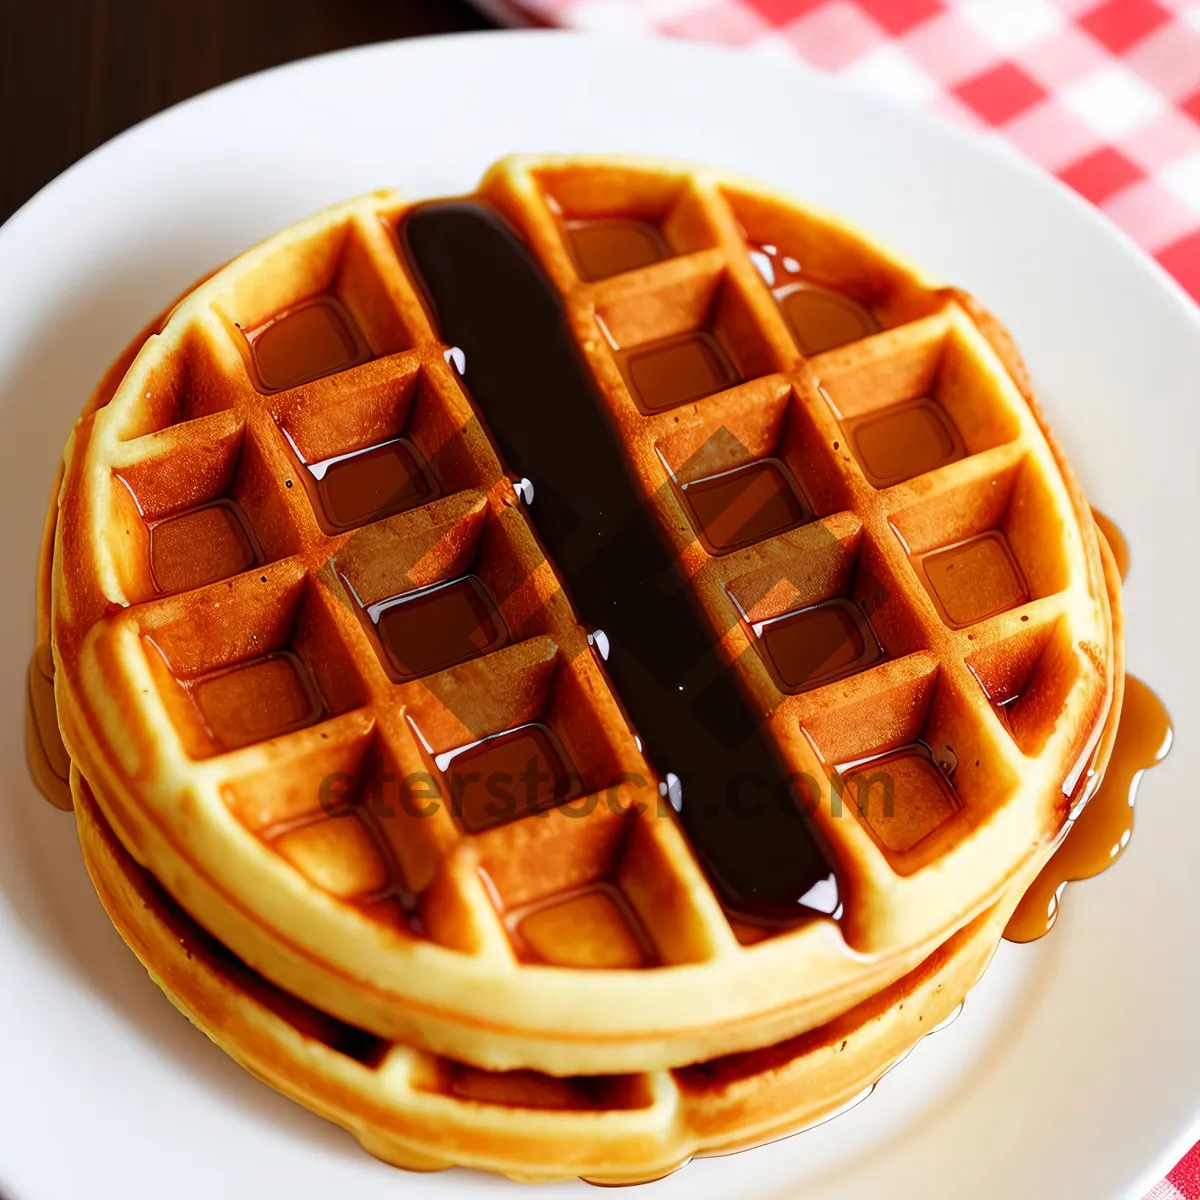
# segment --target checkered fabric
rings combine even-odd
[[[1145,1198],[1145,1200],[1196,1200],[1200,1195],[1200,1144],[1197,1144],[1169,1174],[1166,1179],[1157,1184]]]
[[[1098,206],[1200,300],[1200,0],[863,0],[477,0],[487,12],[511,23],[647,32],[744,47],[842,75],[870,89],[1003,137]]]
[[[481,9],[513,25],[562,25],[606,31],[639,31],[744,47],[842,75],[864,87],[1003,137],[1096,205],[1150,253],[1200,301],[1200,0],[880,0],[476,0]],[[1200,1147],[1199,1143],[1144,1200],[1200,1200]]]

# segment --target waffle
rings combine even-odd
[[[914,971],[832,1023],[775,1045],[678,1069],[561,1079],[526,1070],[489,1072],[382,1039],[330,1016],[263,979],[187,916],[151,875],[136,864],[109,828],[89,786],[76,769],[70,779],[84,860],[106,909],[123,936],[173,1003],[213,1040],[263,1081],[351,1132],[370,1153],[394,1165],[423,1172],[461,1164],[505,1174],[515,1179],[544,1181],[578,1175],[600,1184],[630,1184],[661,1177],[696,1155],[727,1153],[796,1132],[855,1106],[916,1041],[954,1018],[966,992],[981,975],[1030,874],[1024,875],[998,904],[954,935]],[[1122,643],[1118,626],[1116,696],[1092,766],[1102,776],[1114,742],[1122,694]],[[1110,554],[1105,556],[1106,581],[1119,623],[1119,578]],[[1055,849],[1052,845],[1035,858],[1031,872]]]
[[[557,1078],[525,1070],[490,1072],[381,1039],[329,1016],[271,985],[199,928],[131,858],[109,829],[86,783],[74,773],[78,831],[89,873],[113,922],[175,1006],[237,1061],[273,1088],[350,1131],[369,1153],[397,1167],[429,1172],[457,1165],[501,1173],[523,1182],[578,1178],[610,1186],[648,1181],[675,1171],[695,1155],[733,1152],[796,1132],[854,1106],[913,1043],[955,1015],[965,992],[983,974],[1020,889],[964,927],[910,974],[831,1023],[781,1044],[678,1069],[600,1076]]]
[[[489,1069],[534,1069],[556,1076],[661,1070],[771,1044],[826,1024],[902,979],[1008,897],[1050,847],[1082,798],[1117,683],[1116,647],[1098,540],[1081,494],[1046,430],[1010,340],[969,296],[932,283],[835,221],[742,180],[673,164],[606,159],[507,159],[486,176],[479,195],[524,235],[551,284],[640,493],[768,751],[804,782],[814,883],[788,907],[731,883],[721,844],[667,765],[650,762],[613,678],[622,648],[578,613],[545,551],[556,512],[496,451],[506,436],[478,393],[475,351],[452,345],[422,299],[431,264],[412,270],[416,210],[383,192],[325,210],[244,254],[188,295],[140,350],[109,402],[81,420],[67,449],[50,581],[56,700],[65,745],[123,846],[197,922],[264,978],[371,1035]],[[569,788],[530,794],[526,813],[496,823],[478,799],[416,815],[461,755],[500,752],[515,742]],[[473,620],[476,656],[430,673],[412,663],[439,652],[419,639],[399,656],[383,629],[401,598],[425,602],[448,587]],[[834,621],[862,652],[828,676],[784,653],[795,619]],[[714,492],[751,472],[783,518],[732,520]],[[383,465],[405,483],[367,501],[343,479]],[[651,394],[700,370],[710,395]],[[893,806],[876,806],[871,782],[883,771],[897,786]],[[614,248],[586,235],[607,222],[623,269],[605,279]],[[916,446],[917,472],[891,452],[896,439]],[[387,792],[395,781],[423,780],[420,794]]]

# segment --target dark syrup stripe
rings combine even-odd
[[[681,778],[681,823],[729,910],[752,921],[789,922],[811,912],[801,898],[832,874],[829,862],[794,802],[787,770],[716,647],[716,638],[628,468],[621,443],[604,412],[594,381],[571,336],[562,300],[518,235],[494,209],[472,200],[421,205],[403,221],[399,238],[445,341],[466,353],[465,385],[509,469],[533,482],[531,513],[540,539],[565,584],[582,622],[605,630],[610,646],[606,669],[655,769]]]

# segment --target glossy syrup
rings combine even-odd
[[[609,219],[570,220],[565,223],[568,242],[581,278],[590,283],[619,274],[648,266],[671,256],[672,251],[658,228],[649,222],[634,219],[613,218]]]
[[[373,355],[352,316],[336,297],[327,295],[318,297],[274,317],[246,334],[258,383],[262,391],[273,392],[297,386],[370,360]]]
[[[769,244],[750,246],[751,259],[770,288],[790,328],[797,345],[806,356],[813,356],[857,340],[879,331],[882,325],[871,309],[850,295],[814,280],[804,274],[802,262]]]
[[[1169,713],[1157,695],[1142,681],[1127,674],[1123,701],[1111,755],[1101,783],[1069,829],[1060,846],[1027,891],[1009,921],[1003,937],[1011,942],[1026,942],[1038,939],[1052,928],[1059,914],[1062,894],[1067,884],[1090,878],[1107,869],[1123,855],[1133,834],[1136,795],[1144,772],[1164,759],[1174,738]],[[1129,554],[1125,539],[1110,519],[1093,509],[1096,522],[1108,543],[1123,580],[1128,570]]]
[[[545,810],[574,797],[579,791],[569,758],[551,729],[536,721],[491,736],[437,758],[436,762],[449,791],[451,810],[467,833],[478,833]]]
[[[1029,592],[1016,558],[1003,531],[995,529],[921,556],[918,561],[919,571],[944,620],[953,627],[962,628],[1018,606],[1029,600]]]
[[[920,398],[877,411],[868,412],[842,422],[853,452],[869,482],[876,488],[890,487],[963,458],[966,452],[959,432],[943,409],[931,399]]]
[[[858,606],[844,598],[835,598],[781,616],[755,627],[759,646],[769,671],[781,691],[793,694],[810,690],[865,669],[887,657],[866,615]]]
[[[1144,772],[1164,758],[1173,740],[1170,718],[1160,699],[1141,681],[1127,674],[1123,702],[1114,746],[1102,783],[1069,830],[1058,849],[1023,897],[1005,929],[1005,940],[1020,942],[1035,940],[1047,933],[1057,920],[1062,892],[1068,883],[1090,878],[1107,869],[1122,856],[1132,837],[1137,790]]]
[[[303,662],[291,651],[275,651],[259,658],[188,681],[184,686],[196,707],[207,730],[222,751],[229,751],[303,728],[319,719],[324,707],[315,683]]]
[[[606,417],[590,371],[576,348],[561,298],[525,245],[495,210],[478,201],[451,201],[418,206],[400,226],[400,241],[446,341],[464,349],[469,367],[465,382],[509,469],[534,483],[530,516],[585,625],[603,630],[611,649],[604,666],[694,846],[729,911],[755,923],[789,923],[814,914],[813,895],[835,892],[831,867],[790,792],[790,776],[729,666],[720,657],[717,640],[630,470],[623,441]],[[635,349],[623,366],[644,406],[660,410],[730,384],[732,365],[718,356],[720,346],[694,334]],[[647,359],[651,351],[684,368],[679,374]]]
[[[812,519],[811,510],[787,466],[780,460],[766,458],[684,485],[681,489],[690,510],[694,527],[702,543],[711,554],[719,555],[774,535]]]
[[[367,616],[375,628],[391,677],[398,682],[429,675],[500,648],[508,641],[508,630],[490,592],[478,576],[468,575],[368,606]]]
[[[645,414],[653,414],[704,398],[741,382],[741,376],[717,338],[707,331],[697,330],[617,352],[617,361],[636,403]]]
[[[396,437],[381,443],[307,465],[304,479],[319,519],[328,534],[349,530],[426,503],[440,495],[440,488],[417,447],[406,438]]]

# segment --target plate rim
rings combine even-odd
[[[33,216],[56,196],[78,185],[76,181],[94,167],[94,162],[175,118],[180,110],[209,104],[215,96],[251,86],[270,86],[269,80],[289,72],[301,73],[318,69],[332,61],[362,56],[389,57],[402,47],[405,54],[434,43],[504,39],[506,43],[568,39],[621,46],[631,35],[542,30],[486,30],[397,40],[338,50],[275,66],[233,80],[181,101],[126,129],[80,158],[33,194],[0,227],[0,268],[4,267],[14,247],[18,247]],[[1157,261],[1100,212],[1058,180],[1008,148],[995,137],[981,138],[939,116],[888,101],[848,82],[802,66],[763,59],[757,63],[761,70],[804,75],[809,82],[835,93],[848,89],[882,111],[905,113],[906,119],[932,126],[970,154],[983,152],[1021,174],[1052,203],[1068,202],[1073,219],[1081,219],[1121,251],[1131,267],[1140,271],[1172,298],[1194,333],[1200,339],[1200,307]],[[1191,1126],[1172,1137],[1155,1160],[1144,1168],[1139,1182],[1152,1187],[1200,1135],[1200,1108]],[[688,58],[747,57],[746,52],[695,43],[670,42],[633,35],[637,41],[657,41],[666,53]]]

